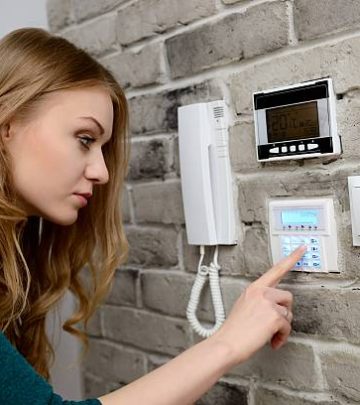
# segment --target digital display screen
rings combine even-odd
[[[283,107],[266,109],[266,117],[268,137],[268,143],[305,139],[319,137],[319,126],[317,104],[318,103],[315,101]]]
[[[318,226],[318,216],[319,212],[316,210],[304,209],[299,210],[283,210],[281,213],[282,226],[286,226],[290,225],[295,226],[302,226],[300,225],[309,226]]]

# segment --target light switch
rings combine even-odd
[[[352,227],[353,245],[356,246],[360,246],[360,176],[349,176],[348,179],[349,195],[351,218]]]

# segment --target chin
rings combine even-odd
[[[75,215],[61,216],[58,215],[56,216],[47,215],[46,217],[44,214],[44,218],[51,222],[61,226],[69,226],[75,223],[78,217],[77,212]]]

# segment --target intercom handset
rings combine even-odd
[[[178,108],[179,148],[182,192],[188,244],[200,246],[200,258],[197,276],[192,290],[187,312],[187,316],[191,325],[198,334],[204,337],[208,337],[220,327],[225,318],[218,275],[220,268],[217,261],[218,245],[232,245],[237,243],[232,187],[232,180],[228,146],[228,114],[225,102],[222,100],[206,103],[199,103],[185,106]],[[210,287],[216,319],[214,326],[209,329],[202,326],[196,317],[196,313],[201,291],[209,275]],[[206,245],[215,246],[214,261],[208,266],[202,265]]]
[[[222,100],[206,103],[199,103],[185,106],[178,108],[179,144],[180,164],[182,191],[188,243],[192,245],[232,245],[237,244],[233,200],[231,170],[228,147],[228,114],[225,102]]]
[[[272,257],[274,263],[287,256],[295,249],[301,245],[306,245],[308,249],[302,258],[295,266],[292,270],[306,272],[339,272],[338,268],[337,257],[338,259],[337,235],[333,203],[331,198],[290,199],[278,199],[269,201],[269,219],[270,237]]]

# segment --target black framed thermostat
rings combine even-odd
[[[313,158],[319,156],[336,155],[341,153],[341,140],[337,131],[335,101],[335,97],[331,78],[320,79],[274,89],[255,92],[253,98],[256,144],[258,161]]]

